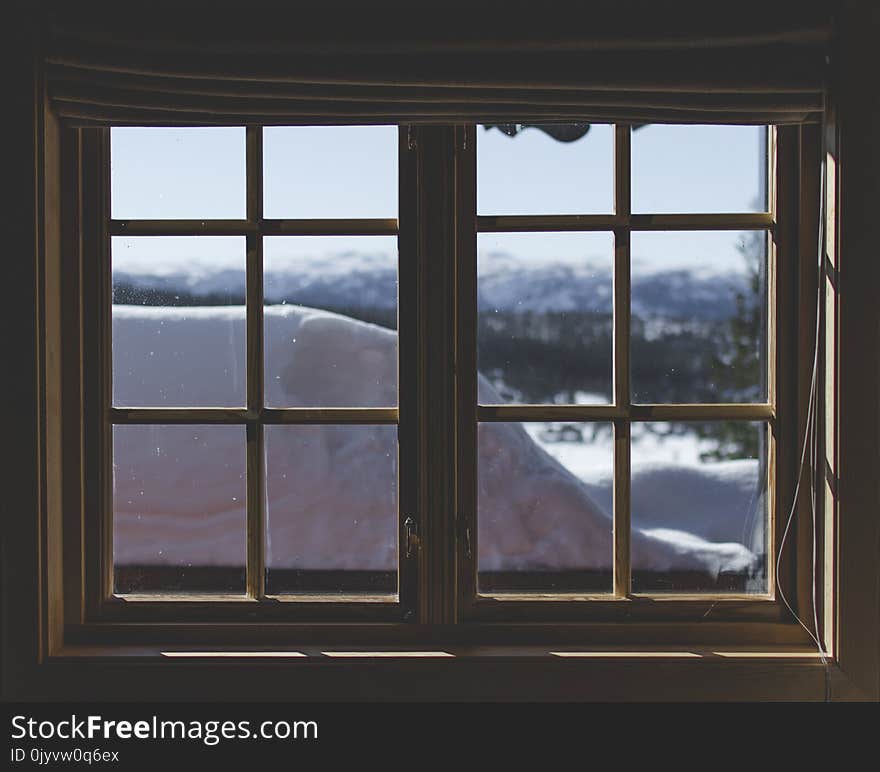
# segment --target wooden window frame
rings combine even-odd
[[[866,266],[846,261],[847,247],[864,255],[853,196],[843,199],[843,231],[838,238],[841,147],[854,158],[868,146],[851,122],[838,125],[833,110],[828,138],[807,127],[786,129],[778,155],[795,170],[778,191],[782,225],[774,234],[782,254],[777,279],[793,286],[792,298],[810,299],[819,276],[811,270],[819,185],[813,158],[824,147],[836,162],[827,166],[828,220],[833,235],[821,279],[824,288],[822,365],[825,478],[820,580],[824,638],[831,662],[823,667],[798,624],[778,616],[747,620],[737,615],[683,620],[668,612],[635,620],[601,619],[575,623],[480,621],[450,625],[458,611],[430,579],[455,576],[456,522],[450,522],[456,452],[454,422],[448,421],[456,323],[453,312],[437,300],[456,287],[455,264],[447,258],[458,233],[442,224],[455,219],[431,214],[418,230],[419,277],[415,291],[420,332],[450,343],[437,357],[419,361],[418,398],[441,396],[439,410],[417,416],[414,431],[428,421],[447,437],[428,452],[418,448],[419,508],[428,545],[419,562],[419,624],[394,623],[178,622],[90,619],[84,547],[88,538],[84,505],[92,482],[84,473],[84,372],[90,365],[81,304],[93,248],[81,227],[88,176],[101,173],[89,164],[82,131],[61,129],[38,81],[35,118],[34,245],[37,436],[40,489],[36,520],[17,519],[12,534],[36,537],[38,574],[35,583],[27,579],[7,609],[36,624],[12,633],[6,691],[27,696],[84,694],[144,699],[195,688],[202,697],[266,698],[296,687],[298,697],[365,698],[370,690],[399,698],[522,695],[534,699],[584,697],[603,699],[758,697],[877,697],[876,614],[871,618],[878,568],[869,535],[877,532],[865,502],[877,437],[842,397],[860,397],[877,379],[856,374],[860,357],[876,354],[840,332],[855,329],[873,303]],[[456,206],[461,157],[447,148],[466,146],[463,127],[424,126],[412,132],[421,153],[411,173],[440,182],[414,201],[415,218]],[[796,609],[808,622],[809,574],[802,571],[810,552],[808,529],[797,528],[787,569],[797,578]],[[779,308],[777,356],[798,357],[811,343],[799,330],[798,306]],[[801,405],[787,399],[775,418],[801,437]],[[780,370],[779,392],[804,398],[804,387],[790,367]],[[288,660],[263,650],[268,645],[300,648],[303,658]],[[328,658],[328,648],[346,645],[368,656]],[[452,659],[414,656],[427,646],[447,648]],[[23,549],[12,561],[27,574],[35,555]],[[840,442],[841,426],[865,442],[854,448]],[[169,647],[191,655],[187,666],[168,659]],[[778,458],[793,480],[796,461]],[[837,265],[843,242],[845,273]],[[840,528],[842,507],[850,519]]]
[[[768,565],[768,593],[632,594],[629,584],[629,424],[637,420],[721,418],[766,421],[774,436],[781,424],[775,394],[776,372],[803,381],[796,359],[781,359],[775,321],[793,302],[791,281],[776,288],[777,240],[784,245],[776,193],[796,173],[796,154],[785,149],[795,132],[768,130],[768,213],[633,215],[630,210],[630,127],[615,127],[615,212],[605,215],[487,217],[476,214],[476,132],[473,126],[399,127],[400,228],[396,220],[267,220],[262,217],[262,127],[247,127],[247,216],[245,220],[112,220],[109,203],[109,129],[79,130],[82,260],[98,258],[90,272],[81,272],[82,294],[78,317],[84,344],[84,365],[75,378],[82,383],[84,508],[82,513],[85,547],[78,573],[84,576],[84,605],[77,632],[84,635],[141,622],[170,636],[187,635],[195,623],[229,626],[256,640],[276,626],[293,642],[315,635],[326,622],[341,639],[366,631],[390,642],[435,636],[439,625],[445,639],[481,640],[489,627],[515,638],[534,635],[535,625],[588,642],[595,636],[635,644],[644,638],[638,624],[671,624],[684,639],[735,645],[762,639],[775,643],[806,643],[808,639],[776,598],[773,565]],[[399,559],[400,603],[386,596],[340,598],[330,595],[265,597],[262,426],[277,423],[396,423],[401,414],[399,544],[404,544],[404,518],[416,517],[425,547]],[[554,419],[611,420],[615,431],[614,592],[600,595],[479,594],[476,590],[476,426],[480,420]],[[614,232],[614,402],[606,406],[479,406],[476,399],[476,240],[478,232],[532,230]],[[768,371],[766,404],[632,405],[629,382],[630,232],[631,231],[759,229],[767,233]],[[262,402],[262,240],[265,235],[399,235],[400,408],[265,408]],[[247,406],[243,408],[111,408],[110,240],[113,236],[220,235],[247,237]],[[112,591],[112,487],[110,449],[112,425],[200,423],[247,426],[248,555],[247,596],[119,595]],[[775,517],[777,493],[794,489],[784,465],[775,463],[775,441],[768,442],[769,555],[781,538],[783,519]],[[790,563],[791,580],[807,569],[803,554]],[[789,341],[794,331],[778,331]],[[102,308],[101,316],[82,310]]]
[[[632,214],[631,126],[620,124],[614,126],[614,212],[607,215],[486,216],[476,214],[476,131],[468,126],[459,157],[460,197],[465,203],[462,216],[469,219],[461,232],[458,265],[459,335],[458,390],[460,446],[459,527],[467,532],[467,547],[459,559],[460,611],[462,618],[496,620],[530,619],[574,621],[588,619],[704,619],[710,614],[719,619],[778,619],[774,566],[768,566],[766,593],[697,592],[633,592],[631,584],[630,545],[630,428],[634,422],[653,421],[739,420],[766,423],[769,431],[766,487],[769,505],[767,509],[768,556],[774,555],[784,526],[777,514],[779,492],[784,497],[787,480],[775,462],[777,425],[776,371],[792,364],[777,357],[777,314],[790,304],[790,285],[776,286],[776,234],[779,229],[776,193],[776,177],[792,175],[793,169],[786,156],[777,157],[777,127],[767,127],[766,213]],[[478,405],[476,347],[477,311],[476,235],[495,232],[611,232],[614,237],[613,278],[613,401],[607,405]],[[477,592],[477,528],[476,427],[482,422],[557,421],[602,421],[614,425],[613,586],[610,593],[553,593]],[[765,355],[767,364],[766,399],[763,403],[646,404],[633,402],[630,380],[631,277],[630,252],[632,232],[735,231],[765,232],[767,335]],[[782,129],[783,143],[792,141]]]
[[[83,313],[84,339],[94,341],[96,348],[84,373],[85,477],[100,481],[86,501],[86,574],[87,616],[96,621],[244,621],[254,624],[281,619],[298,622],[404,622],[417,614],[416,574],[419,554],[401,551],[397,569],[398,592],[391,594],[314,593],[270,595],[266,593],[266,521],[264,427],[275,425],[397,425],[399,438],[398,523],[399,543],[405,543],[404,519],[413,511],[415,436],[398,418],[413,411],[412,390],[415,337],[409,332],[415,274],[413,261],[399,260],[399,314],[404,322],[399,339],[400,379],[399,407],[365,408],[266,407],[264,400],[263,250],[264,236],[394,236],[405,242],[410,230],[408,201],[412,200],[411,153],[405,131],[398,131],[399,181],[403,232],[399,234],[398,219],[267,219],[263,217],[263,134],[261,126],[248,126],[245,131],[246,155],[246,218],[242,220],[113,220],[110,211],[110,129],[82,131],[82,155],[91,176],[85,176],[83,234],[97,257],[95,269],[84,281],[83,305],[102,309],[101,318]],[[112,406],[111,275],[110,263],[111,239],[116,236],[173,236],[237,235],[246,238],[246,404],[243,408],[155,407],[133,408]],[[116,426],[179,424],[246,427],[247,531],[246,590],[245,594],[143,593],[120,594],[113,591],[112,512],[112,428]]]

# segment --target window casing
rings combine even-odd
[[[82,311],[83,343],[101,341],[100,349],[84,352],[84,479],[99,482],[85,491],[83,563],[84,599],[78,631],[113,630],[132,621],[148,622],[165,635],[183,634],[191,622],[213,623],[219,636],[231,632],[255,640],[280,634],[292,640],[317,636],[418,640],[440,625],[450,639],[491,640],[493,635],[560,635],[581,641],[644,641],[646,623],[664,626],[664,635],[737,643],[767,637],[776,643],[802,640],[799,630],[785,620],[769,564],[766,593],[633,594],[630,587],[629,426],[639,421],[724,419],[768,422],[769,526],[768,555],[773,555],[780,535],[779,495],[789,489],[790,465],[776,463],[780,435],[785,455],[794,451],[779,428],[795,414],[776,402],[777,372],[790,379],[798,366],[780,352],[780,342],[795,334],[793,328],[779,329],[780,309],[791,309],[793,285],[779,283],[776,270],[787,202],[778,207],[777,179],[792,175],[798,162],[793,130],[771,131],[768,212],[712,215],[633,215],[630,210],[630,128],[619,125],[615,131],[615,211],[607,215],[477,216],[476,209],[475,127],[401,127],[399,144],[400,220],[265,220],[261,215],[261,130],[247,128],[247,218],[243,221],[114,221],[109,219],[109,130],[81,130],[79,146],[83,255],[102,254],[101,270],[83,272],[82,309],[101,308],[102,316]],[[248,399],[245,409],[113,408],[109,404],[110,239],[113,235],[241,234],[247,238]],[[631,402],[629,348],[630,236],[634,231],[751,229],[768,234],[767,402],[751,404],[644,405]],[[494,231],[611,231],[614,235],[614,401],[608,405],[479,405],[476,396],[476,234]],[[399,246],[399,408],[304,408],[268,409],[262,404],[262,240],[265,235],[398,234]],[[248,540],[247,596],[233,598],[114,595],[109,518],[112,487],[108,458],[110,426],[176,422],[247,426]],[[477,592],[476,430],[480,421],[608,421],[614,425],[615,499],[613,585],[608,593]],[[397,596],[287,596],[266,599],[263,543],[262,436],[266,425],[301,423],[399,425],[399,592]],[[787,569],[793,577],[804,570],[803,547]]]
[[[816,273],[823,289],[819,384],[822,403],[820,546],[817,587],[830,663],[822,669],[813,646],[779,606],[754,622],[712,620],[736,620],[725,603],[696,624],[677,618],[666,602],[653,622],[504,625],[458,625],[454,660],[355,660],[329,668],[314,642],[344,641],[362,652],[379,648],[436,648],[437,627],[424,639],[413,625],[323,625],[169,622],[168,608],[138,624],[101,621],[86,590],[85,546],[94,535],[86,504],[94,500],[96,481],[86,475],[84,429],[101,417],[87,413],[83,374],[99,364],[88,337],[99,323],[90,315],[96,292],[90,284],[101,227],[88,192],[102,189],[103,163],[86,131],[70,130],[69,117],[51,104],[43,53],[32,49],[40,24],[28,19],[18,40],[19,77],[14,78],[10,116],[18,151],[10,159],[19,169],[9,229],[14,239],[9,306],[13,320],[10,429],[14,437],[4,561],[6,623],[5,692],[28,700],[39,694],[65,700],[87,693],[94,699],[166,699],[169,694],[199,694],[208,699],[289,699],[291,692],[320,699],[364,699],[369,685],[391,698],[657,699],[827,699],[845,699],[877,699],[877,538],[876,325],[866,324],[876,312],[876,112],[865,94],[863,73],[871,70],[875,50],[870,11],[859,6],[835,11],[829,73],[821,88],[824,126],[779,127],[777,189],[777,357],[786,361],[777,371],[776,424],[782,437],[801,439],[811,344]],[[800,506],[782,563],[786,592],[802,619],[809,625],[811,584],[808,506]],[[750,71],[745,85],[765,87],[769,71],[801,77],[804,66],[775,51]],[[815,230],[822,198],[828,202],[824,270],[815,271]],[[195,646],[224,656],[202,656],[188,666],[162,659],[163,650]],[[252,656],[267,641],[284,650],[294,641],[309,656],[280,660]],[[793,485],[797,460],[782,441],[776,458],[779,478]],[[590,657],[553,658],[550,641],[589,650]],[[450,171],[433,141],[420,138],[435,171]],[[106,107],[97,112],[97,123],[130,116],[130,108]],[[669,54],[627,56],[634,71]],[[803,14],[782,8],[774,22],[787,26]],[[441,495],[440,468],[426,478]],[[248,653],[246,660],[231,657],[238,648]],[[207,113],[189,112],[190,122]],[[131,29],[126,17],[117,30]],[[444,200],[435,188],[432,203]]]

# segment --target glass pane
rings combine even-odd
[[[245,237],[228,237],[113,237],[112,242],[112,345],[113,405],[122,407],[149,406],[174,407],[242,407],[246,402]]]
[[[483,592],[610,592],[612,588],[612,521],[613,441],[610,423],[480,423],[478,433],[478,591]]]
[[[486,382],[481,384],[481,403],[593,404],[610,402],[612,397],[613,287],[612,271],[614,240],[611,233],[485,233],[478,236],[478,366]]]
[[[767,426],[760,422],[702,422],[678,423],[640,423],[632,425],[632,465],[633,589],[637,592],[732,592],[767,593],[767,539],[768,535],[767,474]]]
[[[766,236],[765,232],[675,232],[653,233],[632,233],[632,300],[631,351],[633,400],[640,403],[765,402],[767,390],[767,279]]]
[[[275,407],[308,406],[331,407],[394,407],[397,403],[397,237],[374,236],[358,237],[271,237],[264,239],[265,351],[265,403]]]
[[[114,581],[116,593],[160,592],[165,593],[245,593],[246,581],[246,477],[245,430],[243,426],[162,425],[115,426],[113,430],[113,539]]]
[[[315,126],[309,127],[267,127],[263,129],[264,181],[264,216],[269,218],[397,218],[398,209],[398,126]]]
[[[111,215],[117,219],[244,219],[246,215],[246,166],[245,131],[244,127],[169,128],[111,127]]]
[[[537,125],[508,124],[496,126],[477,126],[477,212],[481,215],[515,215],[612,213],[614,209],[614,131],[612,126],[601,124],[571,124]]]
[[[631,142],[632,162],[632,212],[637,213],[698,213],[755,212],[767,210],[767,126],[667,125],[655,124],[633,129]]]
[[[344,426],[266,426],[267,568],[267,593],[372,593],[393,594],[397,592],[398,474],[397,426]]]

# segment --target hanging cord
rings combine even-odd
[[[818,550],[817,511],[818,488],[817,484],[818,442],[818,368],[823,269],[826,244],[825,222],[827,201],[826,178],[827,171],[826,160],[823,152],[820,171],[821,176],[818,239],[818,265],[815,315],[816,321],[813,345],[813,359],[804,438],[793,499],[777,554],[775,567],[779,594],[787,609],[807,633],[816,646],[824,669],[825,691],[825,702],[830,701],[830,668],[825,648],[819,637],[817,590],[817,554]],[[804,469],[809,451],[809,463],[810,507],[812,528],[812,604],[813,630],[809,629],[790,605],[779,578],[782,555],[797,509]],[[822,134],[824,138],[824,100],[823,96],[823,111]]]

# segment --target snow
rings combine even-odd
[[[397,249],[395,237],[374,236],[362,237],[321,236],[317,237],[270,237],[265,240],[264,286],[266,301],[299,303],[311,306],[332,305],[338,308],[394,308],[396,303]],[[549,312],[588,310],[609,311],[612,293],[612,245],[596,247],[590,242],[543,253],[555,243],[551,237],[565,234],[517,234],[509,249],[479,248],[479,306],[483,310]],[[244,240],[240,237],[113,237],[114,284],[206,296],[216,293],[245,296]],[[642,319],[707,321],[723,319],[735,312],[735,293],[748,291],[748,278],[737,261],[712,270],[718,250],[717,245],[711,262],[692,260],[684,266],[672,259],[673,250],[643,260],[633,259],[633,315]],[[528,243],[525,250],[520,242],[524,236],[541,237]],[[490,248],[498,234],[481,234],[490,238]]]
[[[391,570],[396,566],[396,429],[387,426],[267,427],[269,563],[274,567]],[[482,570],[610,568],[612,555],[610,446],[599,443],[542,443],[533,424],[482,424],[479,433],[479,563]],[[159,428],[158,443],[116,430],[114,550],[117,564],[241,565],[244,528],[242,427],[215,427],[229,430],[190,450]],[[632,535],[633,565],[652,570],[750,571],[761,548],[761,528],[749,525],[758,504],[754,496],[756,461],[700,463],[696,455],[669,464],[668,450],[639,456],[657,461],[643,464],[633,478],[633,501],[637,516]],[[116,305],[113,309],[116,405],[239,405],[244,403],[244,308],[150,308]],[[383,328],[312,308],[287,305],[265,307],[267,403],[278,406],[388,406],[396,403],[396,334]],[[487,379],[479,380],[480,401],[499,401]],[[203,427],[174,427],[174,431],[199,432]]]
[[[267,405],[288,407],[394,407],[397,403],[397,336],[395,332],[338,315],[291,305],[266,307],[264,316]]]

